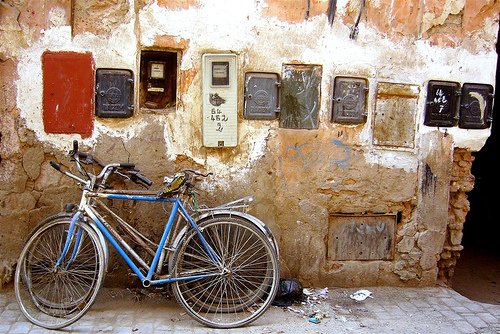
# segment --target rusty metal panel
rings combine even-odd
[[[363,215],[345,214],[330,215],[327,248],[327,260],[391,260],[394,258],[395,246],[395,231],[397,220],[397,214],[369,214]]]
[[[322,65],[284,64],[282,68],[281,108],[280,119],[280,127],[284,128],[307,129],[317,129],[319,125],[319,119],[320,99],[321,97],[320,90],[322,71]]]
[[[50,133],[79,134],[86,137],[92,135],[93,125],[94,103],[94,61],[91,53],[61,52],[51,52],[47,51],[42,56],[43,84],[43,119],[45,132]]]
[[[458,102],[460,95],[459,89],[460,85],[456,82],[438,81],[432,80],[428,82],[427,99],[426,103],[424,125],[428,126],[451,127],[456,125],[457,119]]]
[[[494,95],[492,86],[487,84],[464,83],[462,87],[460,110],[460,119],[459,126],[460,128],[475,129],[484,129],[489,127],[492,121],[492,108]]]
[[[368,91],[367,82],[368,81],[364,78],[340,77],[336,77],[335,80],[332,104],[332,122],[351,124],[360,124],[365,122],[367,114],[366,111],[366,96]]]
[[[96,116],[100,117],[119,118],[126,118],[131,117],[134,108],[133,103],[133,93],[134,83],[132,71],[123,69],[98,69],[96,72]]]
[[[374,119],[373,134],[373,141],[375,145],[414,148],[415,126],[415,115],[417,111],[417,107],[419,92],[419,87],[415,85],[396,83],[388,83],[380,82],[378,85],[376,100],[376,107]]]

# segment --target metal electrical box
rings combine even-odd
[[[132,71],[123,69],[97,69],[96,74],[96,86],[95,90],[96,98],[96,116],[100,117],[115,118],[127,118],[132,116],[134,108],[133,102],[134,90],[134,81]]]
[[[53,52],[47,51],[42,54],[43,92],[43,122],[45,133],[81,134],[83,138],[90,137],[94,126],[94,103],[95,67],[92,53],[88,52],[84,53],[70,52]]]
[[[368,90],[367,80],[363,78],[343,77],[336,77],[334,87],[332,105],[332,115],[331,120],[338,123],[359,124],[366,122],[366,118],[367,114],[366,109],[366,98]]]
[[[294,64],[282,64],[282,85],[280,95],[281,106],[280,119],[280,128],[303,129],[317,129],[319,126],[319,112],[321,103],[321,91],[322,69],[322,65]]]
[[[237,63],[235,54],[204,54],[202,60],[203,84],[203,145],[206,147],[235,147],[237,144]]]
[[[492,121],[491,115],[494,95],[492,86],[487,84],[465,83],[462,87],[460,110],[460,114],[459,127],[469,129],[484,129],[489,127]]]
[[[279,88],[280,86],[278,73],[266,73],[248,72],[245,76],[245,91],[244,116],[246,119],[259,120],[269,120],[276,119],[277,115],[279,112]]]
[[[459,84],[455,82],[437,81],[431,80],[428,84],[427,99],[426,103],[424,125],[430,126],[449,127],[456,125],[457,121],[458,102],[460,97]]]
[[[139,86],[138,93],[139,95],[137,100],[140,109],[149,112],[174,112],[177,107],[177,95],[179,82],[179,72],[180,56],[178,52],[162,50],[141,50],[140,57]]]

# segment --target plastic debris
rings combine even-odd
[[[318,296],[323,299],[327,299],[327,295],[329,291],[327,286],[326,288],[322,289],[318,289],[317,292]]]
[[[374,298],[371,296],[372,292],[367,290],[360,290],[350,295],[350,298],[358,302],[366,300],[368,298]]]
[[[302,299],[302,304],[321,304],[321,300],[323,299],[327,299],[328,297],[327,295],[329,291],[327,287],[323,289],[312,289],[304,288],[303,291],[303,296],[306,297]]]
[[[303,288],[301,283],[295,278],[281,278],[279,285],[279,289],[275,298],[272,305],[279,306],[289,306],[293,304],[295,300],[300,299],[303,293]]]
[[[327,315],[321,311],[317,310],[319,311],[316,311],[309,316],[309,322],[317,324],[321,323],[321,322]]]
[[[291,311],[302,316],[306,315],[304,314],[306,313],[302,310],[296,309],[289,306],[288,308],[287,306],[287,310]]]
[[[310,322],[317,324],[321,323],[321,320],[318,319],[314,317],[312,317],[309,319],[309,323]]]

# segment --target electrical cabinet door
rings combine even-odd
[[[120,69],[98,69],[96,72],[96,116],[100,117],[117,118],[126,118],[131,117],[134,109],[133,102],[133,76],[132,71]]]
[[[245,92],[244,115],[245,119],[262,120],[269,120],[276,119],[279,108],[279,101],[278,97],[279,85],[279,81],[278,74],[274,73],[266,73],[248,72],[245,77]]]
[[[471,83],[465,83],[462,87],[461,101],[460,106],[460,116],[459,127],[469,129],[484,129],[489,127],[492,120],[491,116],[493,101],[493,89],[492,85]]]
[[[455,82],[437,81],[431,80],[428,84],[427,100],[426,104],[424,125],[430,126],[449,127],[456,125],[457,121],[458,102],[460,97],[459,84]]]
[[[203,145],[206,147],[233,147],[237,146],[237,63],[237,58],[235,54],[203,54]]]
[[[363,78],[341,77],[336,77],[335,80],[332,104],[332,122],[351,124],[360,124],[365,122],[367,114],[366,111],[366,96],[368,91],[367,84],[367,80]]]
[[[42,56],[43,86],[43,115],[44,129],[46,133],[69,134],[80,134],[85,138],[91,136],[93,128],[94,100],[94,76],[95,72],[93,56],[90,52],[83,53],[71,52],[57,52],[45,51]]]

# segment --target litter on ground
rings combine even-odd
[[[359,290],[354,293],[350,295],[350,298],[356,300],[354,301],[360,302],[365,300],[368,298],[374,298],[370,295],[372,295],[372,292],[367,290]]]

